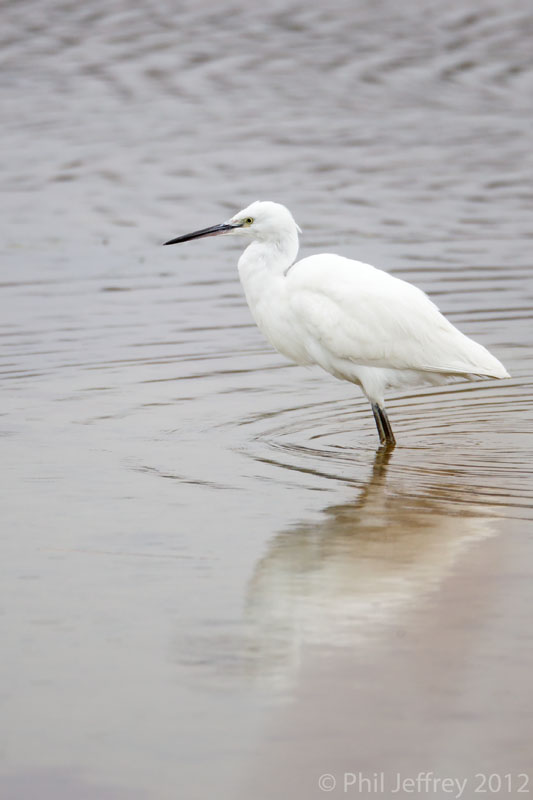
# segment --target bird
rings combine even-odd
[[[317,365],[335,377],[359,386],[371,404],[381,448],[393,449],[396,441],[385,405],[385,392],[421,385],[440,385],[456,379],[499,378],[510,377],[503,364],[483,346],[465,335],[446,319],[428,296],[416,286],[374,266],[331,253],[315,254],[296,261],[301,230],[287,207],[273,201],[255,201],[224,222],[170,239],[165,246],[218,235],[239,236],[247,245],[238,262],[239,276],[250,311],[259,329],[278,352],[299,365]]]

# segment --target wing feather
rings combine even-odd
[[[413,285],[374,267],[335,255],[325,254],[304,259],[293,266],[286,277],[292,311],[304,333],[312,342],[338,358],[365,366],[449,373],[490,375],[496,377],[505,377],[507,373],[501,364],[484,347],[465,336],[446,319],[426,294]]]

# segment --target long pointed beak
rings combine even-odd
[[[164,245],[170,245],[185,242],[193,239],[209,237],[227,233],[238,227],[240,227],[239,224],[223,223],[177,237],[164,243]]]

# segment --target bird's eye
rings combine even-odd
[[[245,225],[249,225],[253,224],[254,220],[254,218],[250,217],[248,217],[244,219],[244,223]]]

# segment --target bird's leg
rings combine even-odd
[[[377,403],[372,403],[372,408],[379,436],[380,440],[380,444],[389,447],[394,447],[396,443],[391,424],[384,408],[383,408]]]
[[[384,444],[386,440],[386,437],[383,425],[382,419],[379,412],[379,407],[377,403],[372,403],[372,409],[378,432],[381,445]]]
[[[378,406],[378,410],[381,416],[383,427],[385,432],[386,442],[385,442],[388,447],[394,447],[396,443],[395,437],[393,433],[391,424],[385,409]]]

